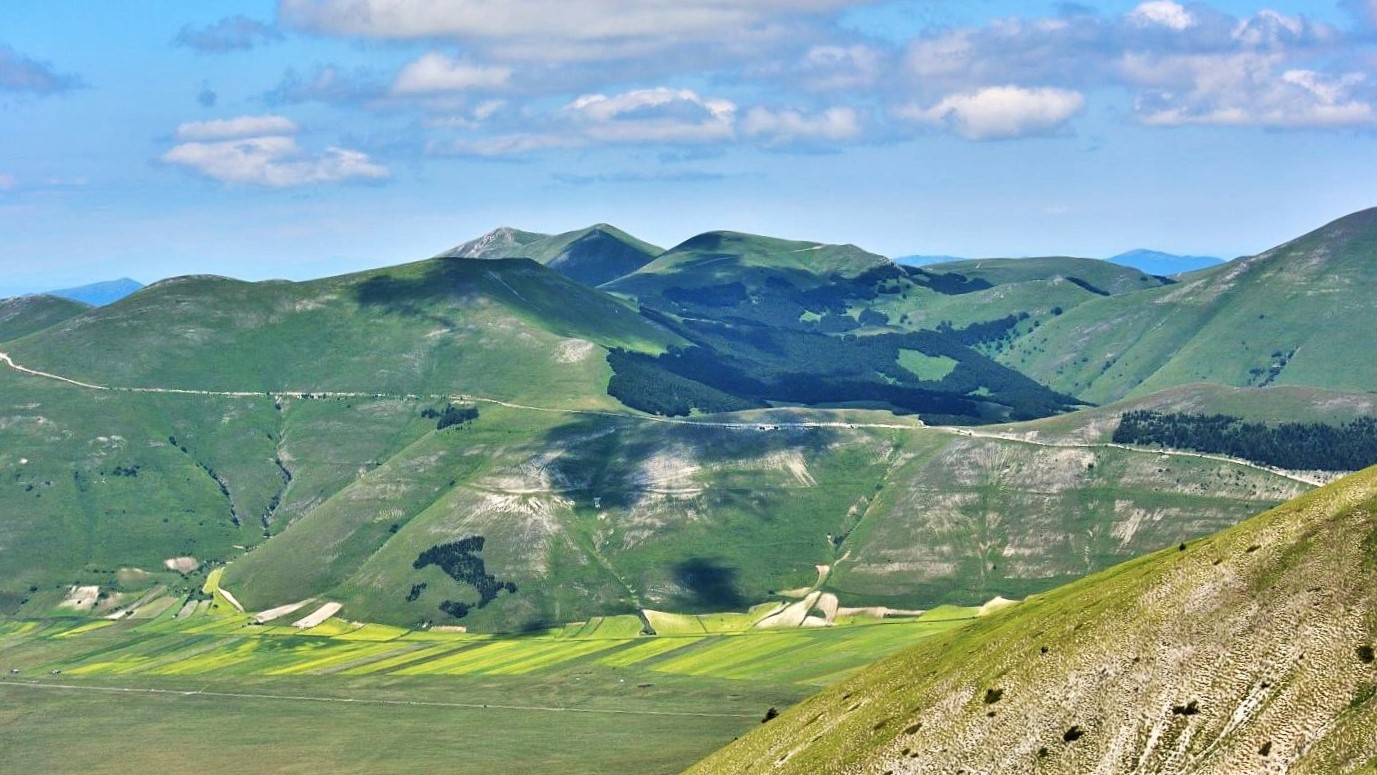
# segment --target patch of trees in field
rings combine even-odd
[[[953,338],[962,344],[972,347],[1011,340],[1015,335],[1018,324],[1031,316],[1026,311],[1013,314],[991,321],[973,323],[963,328],[954,328],[949,321],[941,321],[936,330]]]
[[[1341,424],[1299,423],[1264,424],[1222,414],[1209,415],[1159,412],[1141,410],[1124,413],[1113,437],[1115,443],[1159,446],[1206,453],[1227,455],[1285,469],[1306,470],[1354,471],[1377,464],[1377,418],[1365,417]]]
[[[479,594],[479,601],[476,606],[463,602],[447,600],[440,604],[440,609],[455,618],[461,618],[473,608],[483,608],[492,602],[502,590],[514,594],[518,591],[517,585],[510,581],[500,581],[494,575],[487,573],[484,561],[479,555],[486,541],[483,536],[472,536],[455,542],[433,546],[420,554],[412,565],[414,569],[419,570],[435,565],[457,582],[473,586]],[[417,598],[425,585],[416,585],[422,589],[412,588]]]
[[[657,358],[640,353],[614,350],[608,354],[608,362],[615,371],[608,384],[608,393],[628,406],[662,416],[687,416],[694,410],[711,413],[736,411],[765,406],[764,402],[745,399],[708,386],[670,371],[659,364]]]
[[[422,418],[437,420],[436,429],[441,430],[478,419],[479,412],[476,406],[457,406],[452,403],[448,403],[443,410],[428,408],[421,411]]]

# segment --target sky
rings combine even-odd
[[[1377,0],[1241,0],[1072,3],[988,0],[200,0],[6,0],[0,7],[0,296],[129,276],[141,281],[206,272],[250,279],[304,279],[422,259],[500,226],[555,233],[606,221],[666,248],[703,231],[726,229],[859,246],[886,255],[1016,256],[1062,254],[1104,257],[1135,248],[1230,257],[1256,253],[1377,201]]]

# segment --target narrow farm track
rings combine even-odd
[[[395,394],[372,391],[325,391],[306,389],[267,391],[218,391],[160,387],[131,387],[100,385],[30,368],[17,363],[6,353],[0,351],[0,361],[19,372],[93,390],[130,393],[189,395],[216,397],[252,397],[306,395],[322,398],[346,398],[455,400],[494,405],[512,409],[547,413],[601,416],[691,426],[760,431],[820,428],[859,428],[909,430],[924,427],[920,424],[884,423],[855,423],[838,421],[822,422],[771,422],[767,423],[719,422],[680,419],[603,410],[542,407],[515,403],[489,397],[467,394]]]
[[[1153,453],[1175,457],[1191,458],[1236,464],[1279,476],[1301,483],[1313,486],[1323,486],[1331,481],[1299,472],[1275,468],[1228,456],[1184,451],[1140,447],[1112,442],[1091,443],[1087,442],[1050,442],[1024,438],[1019,436],[980,431],[968,428],[933,427],[934,429],[969,437],[995,439],[1047,448],[1072,449],[1119,449],[1132,452]]]
[[[1138,447],[1110,442],[1095,443],[1043,441],[965,428],[924,425],[920,423],[876,423],[835,421],[753,422],[719,422],[683,419],[601,410],[543,407],[516,403],[488,397],[466,394],[419,395],[356,391],[282,390],[270,392],[197,390],[161,387],[121,387],[96,384],[30,368],[17,363],[6,353],[0,351],[0,362],[23,374],[56,381],[91,390],[133,393],[187,395],[219,397],[262,397],[268,395],[307,395],[323,398],[353,398],[460,401],[487,404],[522,411],[607,417],[675,425],[747,431],[768,432],[779,430],[832,429],[932,430],[967,437],[993,439],[1054,449],[1115,449],[1236,464],[1311,486],[1323,486],[1328,480],[1298,472],[1278,469],[1238,458],[1204,453]]]
[[[707,712],[606,709],[592,708],[505,704],[491,704],[355,698],[303,695],[287,695],[147,688],[92,686],[7,680],[0,682],[0,687],[20,687],[39,689],[129,694],[161,695],[175,697],[202,697],[368,705],[420,707],[593,714],[626,716],[694,717],[705,718],[757,718],[758,714],[713,713]]]

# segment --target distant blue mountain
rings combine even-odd
[[[1134,268],[1151,275],[1167,276],[1194,271],[1224,263],[1223,259],[1215,257],[1178,255],[1145,249],[1136,249],[1106,259],[1113,263]]]
[[[122,278],[118,280],[99,282],[72,288],[50,291],[48,294],[78,301],[95,306],[103,306],[119,300],[145,287],[137,281],[127,278]]]
[[[909,255],[892,259],[899,264],[918,267],[966,260],[965,258],[945,255]]]

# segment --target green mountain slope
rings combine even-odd
[[[1233,386],[1292,385],[1358,391],[1377,389],[1377,363],[1356,357],[1377,332],[1368,310],[1377,278],[1377,210],[1367,210],[1346,217],[1265,253],[1183,276],[1177,285],[1086,302],[1017,339],[1000,360],[1055,388],[1097,403],[1151,393],[1168,387],[1195,382],[1214,382]]]
[[[476,260],[434,259],[401,266],[304,283],[249,283],[204,275],[163,281],[114,304],[90,311],[38,334],[6,345],[9,353],[27,365],[100,384],[226,391],[350,391],[401,394],[473,393],[508,399],[537,397],[547,404],[564,402],[614,405],[604,394],[608,371],[604,354],[609,347],[656,351],[678,340],[610,296],[574,282],[527,259]]]
[[[819,563],[834,568],[824,587],[848,604],[919,608],[945,602],[968,604],[1038,591],[1127,557],[1217,529],[1302,490],[1303,484],[1232,463],[1112,449],[1053,448],[919,427],[884,413],[786,410],[723,416],[728,425],[685,425],[631,417],[538,411],[478,403],[478,419],[441,430],[426,410],[443,409],[443,400],[284,394],[223,396],[93,390],[4,369],[0,380],[0,612],[46,616],[74,584],[134,592],[121,568],[157,575],[166,560],[189,555],[203,562],[232,561],[224,581],[246,605],[262,609],[321,594],[344,603],[346,617],[410,625],[425,620],[505,631],[639,609],[737,611],[778,591],[813,584]],[[484,573],[518,588],[456,618],[438,608],[445,601],[478,603],[476,587],[436,566],[415,567],[427,550],[479,536]]]
[[[478,421],[459,429],[410,435],[402,449],[322,501],[284,531],[230,566],[224,581],[249,606],[267,608],[319,593],[345,602],[347,616],[410,625],[420,620],[449,621],[436,607],[447,599],[477,604],[473,588],[417,561],[434,546],[482,535],[484,572],[518,587],[456,621],[482,629],[508,630],[642,608],[683,611],[742,610],[780,590],[813,584],[819,563],[834,568],[824,587],[849,604],[924,607],[946,602],[967,604],[1042,590],[1127,557],[1234,523],[1261,505],[1278,502],[1305,489],[1296,482],[1234,464],[1119,450],[1046,449],[1013,441],[967,438],[946,431],[854,428],[866,415],[768,412],[738,428],[698,427],[595,416],[569,422],[518,410],[484,409]],[[833,424],[796,430],[780,424],[804,420]],[[287,503],[311,495],[292,486]],[[992,467],[1003,471],[996,482],[982,481]],[[291,434],[283,449],[295,456]]]
[[[1271,424],[1288,423],[1316,423],[1340,425],[1362,417],[1377,415],[1377,394],[1366,392],[1348,392],[1296,386],[1271,386],[1263,388],[1240,388],[1208,383],[1193,383],[1163,390],[1143,396],[1054,417],[990,427],[989,432],[1032,441],[1077,442],[1106,442],[1110,440],[1122,414],[1137,411],[1202,415],[1226,415],[1247,421]]]
[[[1130,562],[1028,601],[874,666],[782,715],[691,769],[695,774],[758,771],[813,773],[1025,772],[1030,773],[1139,772],[1368,772],[1377,764],[1377,599],[1377,565],[1372,561],[1377,542],[1377,469],[1369,469],[1212,537]]]
[[[790,241],[729,232],[702,234],[664,253],[642,269],[603,287],[636,298],[646,316],[658,321],[694,345],[654,359],[642,356],[614,358],[613,394],[629,406],[665,413],[759,406],[769,403],[887,408],[920,415],[930,422],[986,422],[1047,416],[1076,403],[995,362],[974,347],[978,339],[953,330],[931,330],[951,322],[932,320],[925,327],[907,317],[904,306],[992,287],[990,283],[903,267],[852,246]],[[744,400],[738,407],[723,401],[722,393]],[[689,394],[686,400],[667,402],[661,396]]]
[[[586,285],[597,286],[636,271],[651,261],[662,249],[606,224],[598,224],[592,227],[556,235],[544,235],[507,228],[502,228],[442,253],[438,257],[468,258],[530,258]]]
[[[1116,295],[1171,284],[1134,268],[1096,259],[1068,257],[1036,257],[1015,259],[975,259],[930,265],[925,269],[936,274],[959,274],[971,279],[983,280],[995,286],[1027,282],[1065,280],[1099,295]]]
[[[444,258],[306,283],[247,283],[215,277],[180,277],[10,341],[2,349],[23,366],[110,388],[104,391],[4,369],[0,411],[0,606],[46,616],[73,584],[109,586],[124,568],[155,574],[167,558],[230,562],[225,583],[250,606],[264,608],[320,594],[344,603],[347,617],[411,625],[426,620],[487,630],[512,630],[643,608],[718,611],[742,607],[816,581],[816,564],[831,567],[822,587],[845,602],[911,608],[1037,593],[1138,554],[1220,529],[1307,489],[1307,483],[1239,463],[1104,446],[1113,413],[1044,419],[1043,425],[985,431],[924,428],[882,409],[899,406],[929,419],[993,422],[1053,415],[1072,402],[995,361],[1086,309],[1109,303],[1150,307],[1201,280],[1104,296],[1033,266],[1031,275],[996,266],[988,277],[902,268],[857,249],[718,233],[694,239],[608,288],[640,287],[640,309],[528,259]],[[800,404],[673,422],[628,413],[607,391],[635,406],[621,382],[668,404],[690,394],[683,412]],[[1352,395],[1273,386],[1267,411],[1284,414],[1296,405],[1357,406]],[[529,245],[533,235],[512,232],[491,241]]]
[[[782,239],[718,230],[698,235],[662,253],[635,273],[607,285],[609,290],[634,296],[661,292],[668,287],[699,288],[733,282],[743,282],[749,287],[769,281],[787,283],[797,288],[817,287],[834,279],[853,278],[870,270],[891,265],[888,259],[865,251],[853,245],[835,245]]]
[[[0,342],[16,339],[52,326],[86,311],[90,306],[80,302],[56,296],[46,295],[16,297],[0,300]]]

